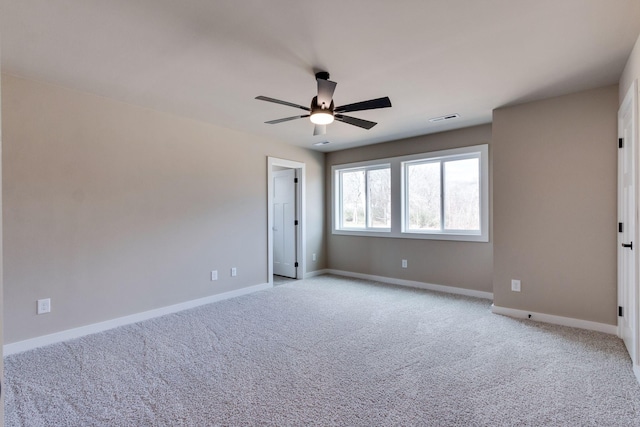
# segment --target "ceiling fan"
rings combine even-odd
[[[343,113],[391,107],[391,103],[388,97],[379,98],[336,107],[334,105],[333,96],[337,83],[329,80],[330,77],[328,72],[319,72],[315,74],[317,83],[318,92],[317,96],[313,97],[310,107],[308,107],[264,96],[257,96],[255,99],[276,103],[289,106],[307,111],[309,114],[295,116],[264,122],[268,124],[276,124],[297,119],[309,117],[311,122],[315,124],[313,135],[324,135],[326,132],[326,125],[332,123],[334,119],[345,123],[366,129],[370,129],[378,123],[344,115]]]

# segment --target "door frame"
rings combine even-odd
[[[298,184],[296,187],[296,219],[299,225],[296,235],[296,250],[298,266],[296,270],[296,279],[303,279],[306,271],[306,257],[305,244],[306,240],[305,187],[306,178],[305,171],[306,167],[305,163],[273,157],[267,157],[267,181],[268,185],[267,194],[267,227],[268,273],[268,283],[273,287],[273,214],[272,210],[273,198],[273,177],[274,167],[281,167],[295,169],[298,180]]]
[[[638,222],[638,204],[640,200],[640,181],[638,177],[640,174],[638,158],[639,154],[638,125],[639,118],[638,109],[638,83],[636,79],[630,87],[621,104],[618,113],[618,137],[622,138],[622,121],[623,113],[631,108],[632,124],[632,130],[631,141],[624,141],[625,144],[632,144],[633,159],[632,160],[635,171],[634,183],[635,189],[635,209],[636,225],[634,235],[631,240],[640,244],[640,240],[638,239],[640,226]],[[638,319],[640,318],[640,306],[639,302],[640,290],[639,272],[640,260],[637,249],[633,256],[635,271],[633,287],[636,298],[628,303],[633,305],[633,309],[635,313],[635,318],[631,325],[633,340],[633,346],[635,354],[635,360],[632,360],[633,370],[639,382],[640,380],[640,323]],[[618,295],[618,305],[623,306],[623,291],[619,278],[617,285]],[[618,209],[620,209],[621,185],[619,171],[618,172]],[[622,329],[620,317],[618,317],[618,336],[622,339]],[[618,246],[617,252],[618,264],[618,272],[620,269],[621,262],[620,255],[621,251]],[[625,311],[630,307],[624,307]],[[620,244],[620,239],[618,238],[618,244]]]

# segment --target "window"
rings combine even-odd
[[[339,234],[402,238],[475,241],[487,242],[489,217],[488,200],[488,144],[475,146],[343,165],[332,166],[333,190],[333,234]]]
[[[403,232],[464,232],[474,234],[480,233],[480,153],[475,153],[470,155],[452,156],[441,158],[403,162],[404,186],[404,201],[403,205],[405,214],[403,225]]]
[[[390,167],[388,164],[350,169],[342,169],[338,171],[338,190],[339,194],[338,203],[338,218],[339,228],[345,230],[375,230],[382,231],[391,229]]]

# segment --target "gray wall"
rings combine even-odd
[[[326,205],[327,227],[327,246],[328,268],[435,284],[453,286],[492,293],[492,243],[464,242],[409,239],[383,238],[336,235],[331,234],[331,190],[331,166],[333,165],[461,147],[486,143],[491,143],[491,124],[468,128],[329,153],[326,158],[326,175],[327,201]],[[405,269],[401,268],[401,259],[407,259],[409,268]],[[490,158],[492,149],[490,144]]]
[[[493,213],[494,277],[493,282],[494,302],[498,306],[557,315],[616,325],[617,286],[616,280],[617,119],[618,85],[569,95],[495,110],[493,117]],[[522,293],[510,291],[510,279],[522,279]]]
[[[617,86],[496,110],[492,124],[385,143],[324,154],[46,84],[4,75],[2,79],[5,277],[5,340],[12,342],[261,283],[267,282],[266,213],[266,155],[307,163],[307,271],[328,268],[494,292],[496,305],[614,324],[616,299],[615,260],[616,185],[616,150],[610,145],[616,134]],[[330,165],[473,145],[489,142],[493,206],[490,243],[337,236],[330,233]],[[52,297],[52,314],[35,316],[35,300]],[[523,293],[510,292],[510,278],[522,279]],[[220,281],[209,282],[209,270],[218,269]],[[227,273],[231,266],[238,267],[239,276],[232,279]],[[400,259],[409,259],[409,269],[400,268]],[[313,252],[319,254],[317,263],[310,260]]]
[[[324,154],[46,84],[2,75],[2,100],[4,143],[3,176],[5,268],[5,343],[10,343],[63,330],[267,282],[267,155],[307,163],[307,272],[324,268]],[[52,313],[35,315],[36,299],[52,299]],[[210,282],[210,270],[217,269],[221,280]],[[238,268],[238,277],[230,278],[229,268]],[[311,253],[318,253],[318,262],[311,261]]]

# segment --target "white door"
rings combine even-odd
[[[277,275],[296,278],[296,263],[297,259],[296,248],[296,169],[288,169],[280,171],[273,172],[273,201],[272,205],[273,213],[273,273]]]
[[[637,163],[635,158],[637,141],[636,134],[636,119],[637,115],[636,98],[636,84],[634,84],[627,95],[618,113],[619,129],[618,174],[618,267],[619,333],[626,346],[634,364],[638,363],[637,354],[638,334],[638,298],[636,260],[637,247],[640,242],[636,241],[636,167]]]

